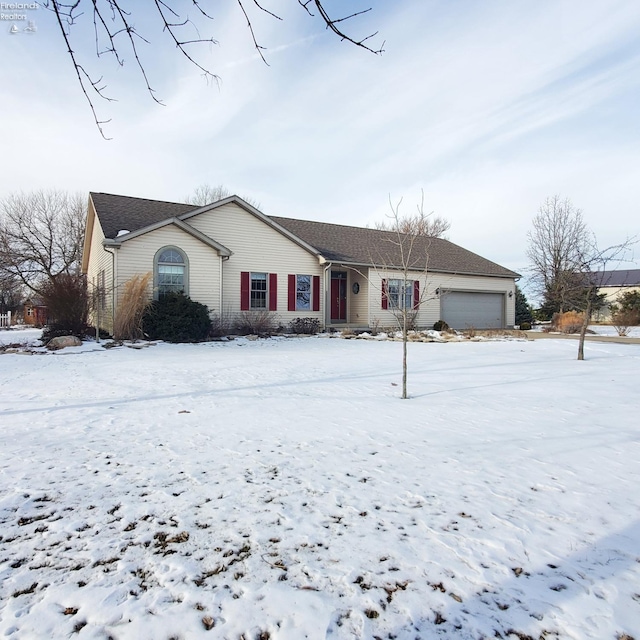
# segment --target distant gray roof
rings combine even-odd
[[[403,266],[397,236],[393,232],[350,226],[309,221],[273,216],[267,217],[315,249],[330,262],[360,265],[375,265],[385,268],[397,268]],[[115,239],[119,231],[124,230],[132,232],[200,208],[193,205],[160,201],[101,193],[90,193],[106,238]],[[517,278],[518,274],[444,239],[421,237],[416,239],[412,252],[412,267],[440,272],[461,274]]]
[[[596,272],[593,275],[600,287],[613,287],[636,286],[640,286],[640,269],[630,269],[628,270],[615,270]]]

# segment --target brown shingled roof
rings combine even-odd
[[[314,248],[329,261],[346,264],[373,265],[388,268],[402,268],[402,263],[396,233],[365,228],[272,216],[268,216],[271,220]],[[106,238],[114,239],[121,230],[133,232],[173,217],[177,217],[200,208],[193,205],[160,201],[101,193],[90,193]],[[428,269],[437,272],[517,278],[518,274],[467,250],[444,239],[421,237],[416,240],[412,253],[412,267],[422,270],[426,264]]]
[[[101,225],[106,238],[114,239],[120,230],[134,231],[199,208],[190,204],[166,202],[126,196],[92,192],[90,195],[93,201]]]
[[[270,216],[273,221],[279,224],[307,243],[316,248],[327,260],[348,264],[373,265],[388,268],[401,268],[403,263],[400,248],[400,242],[396,233],[366,228]],[[415,239],[411,253],[411,266],[420,270],[425,269],[439,272],[519,278],[518,274],[465,249],[447,240],[439,238],[420,237]],[[403,242],[405,249],[409,246],[409,238],[405,237]]]

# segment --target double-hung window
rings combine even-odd
[[[174,247],[169,247],[161,250],[156,256],[156,270],[155,275],[157,292],[159,296],[169,293],[187,293],[187,264],[184,254],[178,249]]]
[[[244,271],[240,273],[240,308],[242,311],[255,310],[260,310],[277,311],[278,307],[277,294],[278,296],[278,277],[276,273],[256,272]]]
[[[296,275],[296,310],[311,310],[312,277],[310,275]]]
[[[252,271],[250,279],[250,309],[267,309],[267,273],[253,273]]]
[[[387,285],[387,295],[391,307],[395,309],[400,309],[404,308],[409,309],[413,308],[413,297],[414,281],[405,281],[401,279],[389,279]]]

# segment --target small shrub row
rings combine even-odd
[[[640,312],[633,309],[617,311],[612,315],[612,323],[618,335],[622,337],[628,335],[632,327],[640,324]]]
[[[295,318],[290,324],[290,329],[292,333],[297,334],[316,335],[320,330],[320,322],[318,318],[305,317],[303,318]]]
[[[433,329],[436,331],[449,331],[450,327],[447,322],[443,320],[439,320],[433,324]]]
[[[246,335],[251,334],[263,336],[272,335],[276,330],[276,317],[274,313],[268,310],[250,310],[241,312],[236,316],[235,328],[238,333],[242,335]]]

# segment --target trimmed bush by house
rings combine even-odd
[[[273,334],[276,330],[276,315],[272,312],[268,310],[248,310],[238,314],[236,320],[236,330],[241,335],[246,335],[253,334],[263,336],[268,336]]]
[[[45,283],[40,292],[48,311],[49,321],[42,337],[45,341],[58,336],[72,335],[81,338],[86,337],[88,324],[89,304],[89,298],[85,276],[61,273]]]
[[[434,330],[439,331],[449,331],[450,329],[449,325],[446,322],[442,320],[438,320],[438,321],[434,323],[433,328]]]
[[[174,343],[203,341],[208,337],[211,329],[211,322],[207,306],[192,300],[181,293],[170,292],[163,295],[149,306],[145,312],[143,319],[143,330],[148,339],[161,340]]]
[[[295,318],[290,324],[290,329],[293,334],[301,334],[314,335],[318,333],[320,329],[320,321],[316,318],[307,317],[303,318]]]

